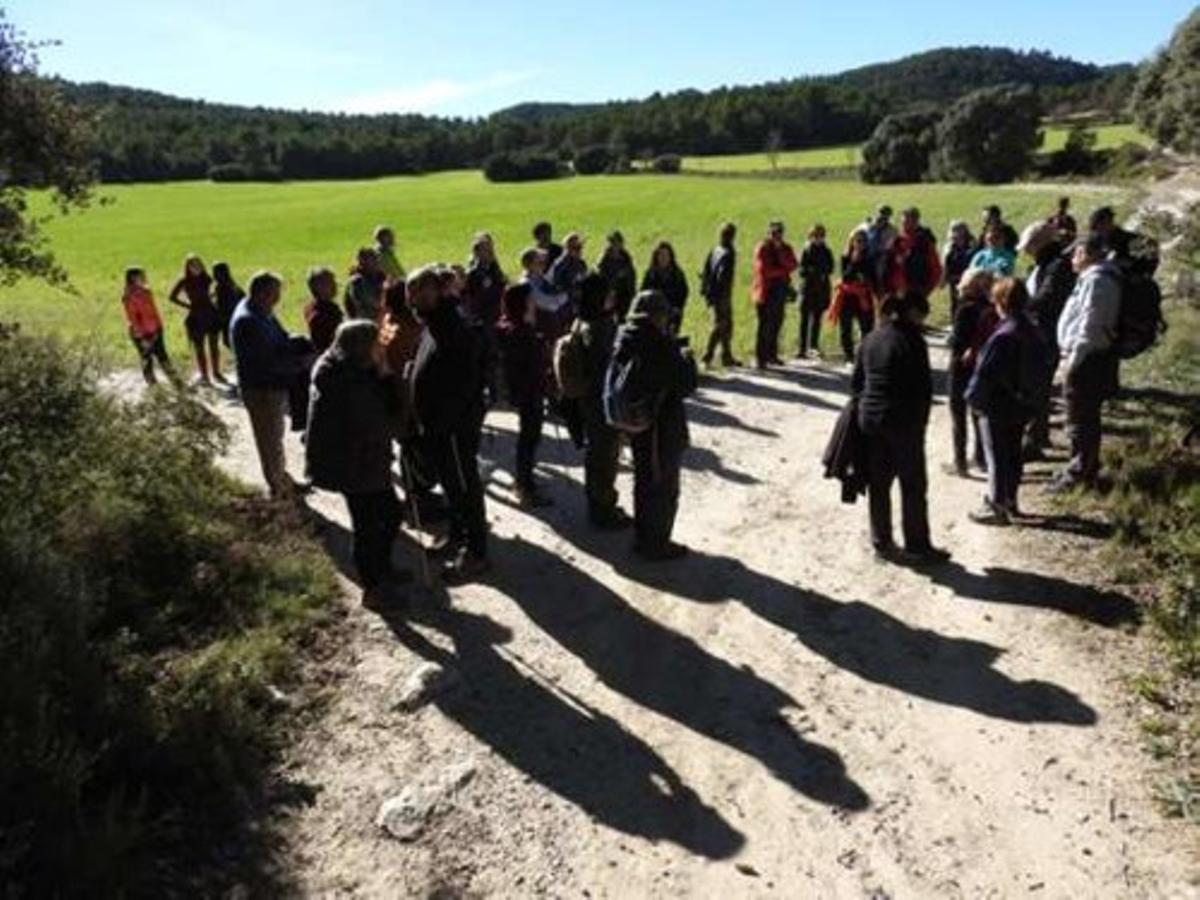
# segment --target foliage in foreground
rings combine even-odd
[[[335,582],[328,564],[303,535],[282,528],[276,512],[238,492],[211,464],[225,436],[209,412],[184,396],[164,390],[133,406],[101,394],[81,354],[54,341],[0,334],[0,578],[0,895],[156,895],[200,891],[250,872],[269,767],[280,742],[282,720],[270,690],[297,675],[296,647],[329,618]]]

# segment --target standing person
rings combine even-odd
[[[1062,492],[1080,486],[1094,486],[1100,470],[1101,414],[1103,402],[1116,394],[1118,386],[1119,360],[1113,349],[1120,309],[1121,293],[1118,268],[1106,260],[1108,246],[1103,235],[1092,234],[1076,241],[1073,249],[1072,264],[1078,279],[1058,322],[1058,343],[1065,362],[1066,427],[1071,447],[1071,461],[1052,485],[1051,491]]]
[[[653,250],[650,263],[643,277],[641,287],[641,291],[659,291],[666,298],[671,310],[671,329],[673,334],[677,334],[680,329],[689,292],[689,288],[685,274],[678,264],[673,246],[668,241],[660,241]]]
[[[921,224],[920,212],[916,207],[909,207],[902,212],[901,229],[894,241],[888,254],[885,269],[887,292],[893,295],[916,293],[928,298],[941,282],[943,271],[935,237],[929,229]]]
[[[898,233],[891,221],[893,211],[891,207],[885,204],[878,207],[874,216],[868,219],[865,225],[865,234],[867,242],[867,250],[871,273],[873,290],[877,296],[882,296],[886,293],[885,282],[885,270],[887,259]]]
[[[282,298],[282,280],[275,273],[260,271],[250,278],[247,297],[237,307],[231,325],[231,338],[237,361],[237,371],[240,395],[249,417],[264,477],[272,498],[278,500],[294,500],[299,488],[287,473],[284,446],[285,418],[289,405],[289,395],[299,380],[306,377],[309,362],[294,349],[288,334],[275,316],[274,310]]]
[[[883,559],[918,564],[947,562],[950,554],[933,546],[930,537],[927,504],[927,483],[925,438],[932,397],[932,381],[927,347],[921,329],[930,309],[927,298],[915,292],[887,299],[883,306],[884,322],[862,342],[852,378],[852,391],[859,403],[859,425],[867,450],[871,536],[876,554]],[[893,482],[898,479],[900,483],[905,551],[898,551],[893,539],[890,495]]]
[[[857,322],[863,339],[873,330],[875,318],[875,299],[873,271],[866,231],[858,230],[851,233],[846,251],[841,260],[841,277],[830,313],[830,320],[839,323],[841,345],[846,363],[853,364],[855,360],[854,323]]]
[[[409,301],[425,325],[411,370],[411,395],[426,459],[436,471],[449,508],[451,529],[448,549],[454,554],[442,573],[447,583],[461,583],[476,579],[489,569],[486,513],[483,487],[477,464],[484,410],[480,347],[452,301],[443,294],[441,275],[435,267],[425,267],[412,274],[408,282]]]
[[[573,314],[569,297],[566,293],[557,292],[545,276],[546,252],[536,247],[529,247],[521,254],[521,263],[523,271],[521,281],[530,285],[538,311],[539,328],[549,341],[555,340],[569,329]]]
[[[541,440],[545,416],[547,363],[546,345],[536,327],[537,309],[530,286],[526,283],[519,283],[506,288],[503,299],[503,311],[497,329],[503,356],[509,399],[518,412],[519,430],[516,449],[515,472],[516,494],[521,507],[527,509],[551,505],[551,501],[542,494],[535,479],[536,454]]]
[[[682,456],[689,442],[684,399],[696,389],[696,368],[690,352],[681,348],[671,334],[672,308],[662,293],[642,290],[634,300],[628,319],[619,331],[606,379],[609,387],[624,379],[636,392],[650,421],[630,437],[634,460],[634,553],[650,561],[674,560],[686,555],[689,549],[671,539],[679,502]]]
[[[1019,514],[1017,499],[1022,475],[1022,440],[1027,421],[1039,405],[1046,360],[1046,349],[1035,326],[1025,314],[1028,297],[1024,283],[1010,276],[996,281],[990,297],[1000,323],[982,349],[966,394],[966,400],[979,415],[979,425],[988,466],[988,489],[982,510],[968,514],[971,520],[980,524],[1007,525]]]
[[[338,327],[331,347],[319,359],[312,373],[305,445],[307,475],[316,487],[343,494],[350,515],[353,535],[353,558],[363,592],[363,605],[371,608],[396,598],[397,575],[392,563],[392,546],[402,520],[402,510],[392,486],[392,444],[389,423],[393,398],[376,366],[373,354],[379,329],[372,321],[352,320]]]
[[[549,268],[547,277],[556,292],[565,294],[571,298],[573,306],[577,304],[577,285],[588,272],[588,266],[583,256],[584,242],[580,234],[572,232],[565,238],[563,251]]]
[[[784,239],[785,229],[783,222],[775,221],[769,224],[767,236],[755,249],[753,266],[752,299],[756,306],[758,318],[758,330],[756,342],[756,367],[762,371],[771,365],[784,365],[779,356],[779,336],[784,322],[784,310],[791,291],[791,275],[799,266],[794,250]]]
[[[315,352],[319,354],[325,352],[333,343],[336,332],[343,320],[343,313],[334,301],[337,294],[337,286],[334,274],[328,267],[314,267],[309,270],[306,281],[311,298],[302,311]]]
[[[997,277],[1008,277],[1014,275],[1016,263],[1016,252],[1007,245],[1007,226],[1000,222],[994,221],[986,227],[984,235],[984,246],[975,253],[969,267],[985,269],[993,272]]]
[[[396,241],[393,229],[386,225],[379,225],[373,233],[375,244],[374,248],[378,262],[378,266],[387,281],[403,281],[406,273],[398,258],[396,251]]]
[[[620,231],[613,231],[608,236],[606,249],[597,266],[597,270],[614,294],[618,318],[624,320],[637,289],[637,276],[633,260],[625,247],[624,237]]]
[[[221,336],[225,347],[230,348],[230,339],[229,330],[232,317],[238,305],[245,296],[245,292],[233,277],[228,262],[216,262],[213,267],[212,273],[214,281],[214,296]]]
[[[732,345],[734,324],[732,302],[737,256],[735,245],[736,227],[733,223],[725,223],[720,229],[717,245],[708,253],[701,275],[701,291],[713,313],[713,327],[703,359],[706,368],[711,367],[717,348],[721,349],[721,365],[727,368],[743,365],[733,354]]]
[[[536,247],[545,253],[545,264],[544,271],[548,272],[563,252],[563,248],[552,240],[552,227],[549,222],[543,221],[536,224],[533,229],[532,234]]]
[[[1108,205],[1097,209],[1091,214],[1089,222],[1090,232],[1100,237],[1109,256],[1119,272],[1128,276],[1154,277],[1160,261],[1158,245],[1152,240],[1117,225],[1114,209]]]
[[[1073,242],[1077,235],[1077,224],[1075,218],[1069,213],[1071,201],[1069,196],[1061,196],[1058,201],[1056,212],[1048,218],[1047,222],[1057,234],[1057,238],[1065,243]]]
[[[966,222],[961,220],[955,220],[949,226],[943,259],[943,280],[947,287],[950,299],[950,313],[952,321],[959,303],[959,284],[963,275],[968,269],[975,252],[974,239]]]
[[[484,375],[488,393],[489,406],[493,406],[500,401],[498,374],[500,361],[496,330],[501,313],[501,299],[507,284],[507,279],[496,258],[493,240],[489,234],[484,233],[476,236],[472,246],[470,259],[467,266],[464,301],[470,317],[479,322],[485,344],[485,357],[488,365]]]
[[[345,292],[343,301],[347,317],[351,319],[363,319],[377,323],[383,311],[383,295],[386,277],[380,266],[380,259],[376,249],[369,247],[363,247],[358,251],[355,264],[351,269]]]
[[[1019,243],[1019,236],[1013,227],[1004,220],[1001,208],[994,204],[983,208],[983,221],[980,232],[980,241],[976,250],[983,249],[988,246],[986,239],[989,230],[996,226],[1000,230],[1001,238],[997,245],[1015,253]]]
[[[977,468],[986,469],[986,464],[977,416],[971,413],[966,398],[966,391],[974,371],[979,351],[990,335],[993,326],[992,321],[991,292],[995,279],[993,273],[985,269],[968,269],[960,279],[958,304],[953,322],[949,341],[948,402],[952,424],[953,460],[952,473],[960,477],[968,477],[968,418],[974,435],[974,458]]]
[[[189,311],[185,320],[185,327],[195,355],[199,383],[210,387],[213,380],[226,383],[220,368],[220,319],[211,295],[212,280],[199,256],[190,253],[185,260],[183,273],[170,292],[168,301]],[[179,299],[181,294],[186,296],[186,300]],[[210,358],[212,379],[210,379]]]
[[[147,285],[145,270],[139,267],[129,267],[125,273],[122,303],[129,329],[129,335],[140,356],[143,375],[147,384],[155,384],[157,380],[154,370],[155,359],[171,381],[175,381],[177,377],[171,364],[165,347],[163,322],[157,310],[153,294]]]
[[[1026,284],[1029,296],[1028,314],[1036,326],[1047,350],[1047,363],[1043,376],[1043,396],[1046,400],[1032,418],[1026,438],[1023,456],[1026,461],[1042,459],[1044,451],[1051,446],[1049,425],[1052,385],[1059,358],[1057,326],[1065,304],[1075,286],[1076,278],[1071,262],[1066,253],[1065,231],[1051,223],[1038,224],[1026,230],[1021,239],[1021,249],[1034,259],[1035,266]]]
[[[834,269],[834,258],[826,243],[826,229],[822,224],[816,224],[809,233],[807,242],[799,261],[801,293],[799,345],[797,358],[821,357],[819,343],[821,320],[832,301],[831,278]]]

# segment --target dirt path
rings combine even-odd
[[[1182,897],[1198,895],[1195,836],[1162,820],[1152,808],[1122,679],[1133,642],[1130,601],[1087,583],[1098,544],[1088,523],[1046,522],[1038,529],[988,530],[965,520],[982,487],[941,474],[950,432],[944,404],[936,407],[929,440],[934,538],[955,551],[954,565],[929,574],[878,565],[866,550],[865,507],[841,505],[837,485],[822,479],[817,461],[843,396],[846,374],[835,366],[792,366],[784,375],[709,380],[691,407],[693,438],[677,535],[697,551],[684,563],[657,568],[631,562],[627,536],[596,535],[585,528],[577,456],[551,428],[542,454],[556,507],[539,520],[511,508],[505,471],[492,472],[489,503],[496,571],[490,584],[452,591],[449,611],[422,610],[413,624],[352,609],[340,692],[326,716],[295,751],[288,775],[320,788],[317,801],[288,824],[299,891],[322,896],[531,895],[602,897],[681,896],[906,897]],[[430,660],[461,680],[413,711],[394,708],[406,681]],[[375,824],[380,804],[407,789],[422,829],[414,841],[399,842]],[[256,482],[259,476],[239,409],[223,410],[240,429],[230,467]],[[346,518],[339,498],[319,494],[313,502],[342,543]],[[489,422],[500,433],[491,448],[507,469],[514,420],[498,413]],[[1029,490],[1024,504],[1035,511],[1044,504]]]

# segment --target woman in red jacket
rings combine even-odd
[[[143,374],[147,384],[155,384],[157,380],[154,371],[154,360],[173,382],[177,378],[165,349],[163,325],[152,294],[146,284],[146,276],[143,269],[136,267],[126,269],[124,291],[122,300],[131,338],[141,357]]]
[[[756,344],[757,369],[765,369],[770,365],[784,365],[779,356],[779,335],[783,325],[785,304],[796,297],[791,282],[791,275],[799,266],[793,247],[784,241],[784,224],[776,220],[769,225],[767,237],[755,248],[753,264],[752,299],[756,306],[758,318],[758,330]]]

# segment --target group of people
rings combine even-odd
[[[236,353],[238,390],[249,416],[265,479],[274,498],[296,498],[310,487],[288,477],[283,445],[287,416],[304,435],[307,476],[313,486],[344,494],[353,525],[355,562],[368,600],[382,602],[395,590],[391,546],[403,519],[425,531],[444,521],[444,534],[431,548],[450,584],[477,578],[489,568],[487,522],[478,459],[487,409],[506,401],[519,417],[512,482],[517,503],[531,510],[551,503],[535,479],[537,454],[547,411],[563,420],[584,457],[586,508],[594,528],[634,530],[633,550],[647,560],[675,560],[688,550],[671,539],[688,434],[684,400],[697,386],[697,368],[686,338],[678,336],[690,290],[671,243],[659,242],[640,281],[621,234],[614,231],[594,268],[585,260],[583,235],[572,233],[557,245],[549,223],[538,223],[511,282],[499,265],[492,236],[476,234],[467,266],[429,265],[407,274],[397,258],[394,233],[383,225],[356,255],[338,304],[337,276],[326,266],[309,270],[305,336],[290,336],[273,313],[283,294],[279,275],[256,273],[243,292],[222,263],[209,276],[200,258],[189,256],[169,298],[188,309],[187,328],[201,382],[223,381],[219,352],[222,342]],[[1121,234],[1107,209],[1095,214],[1089,234],[1077,242],[1065,201],[1056,215],[1017,238],[995,207],[986,211],[982,240],[976,245],[964,223],[953,223],[944,254],[914,207],[903,211],[898,229],[885,205],[850,234],[834,288],[835,261],[822,226],[814,225],[799,256],[786,241],[784,223],[772,222],[754,251],[751,296],[759,316],[755,360],[760,369],[780,365],[779,344],[786,303],[800,300],[799,354],[817,354],[822,318],[840,323],[845,358],[851,361],[856,462],[838,470],[869,492],[873,543],[883,557],[894,558],[889,496],[893,481],[900,479],[906,555],[927,561],[945,556],[931,542],[926,512],[925,431],[933,391],[923,326],[931,291],[948,282],[955,319],[950,341],[955,473],[966,474],[967,421],[975,423],[977,461],[989,472],[988,503],[976,519],[999,523],[1014,516],[1023,450],[1045,446],[1056,345],[1068,358],[1066,394],[1073,457],[1063,482],[1089,481],[1098,469],[1099,407],[1116,378],[1103,343],[1115,326],[1108,259],[1120,253]],[[732,351],[738,229],[727,222],[700,271],[700,292],[712,310],[714,324],[701,361],[740,366]],[[175,380],[164,346],[162,322],[141,268],[126,271],[125,310],[148,382],[157,362]],[[630,445],[634,469],[633,516],[621,509],[615,487],[621,446]],[[1013,277],[1018,250],[1029,253],[1035,266],[1027,284]],[[405,503],[396,494],[397,462]],[[855,351],[854,325],[863,338]]]

